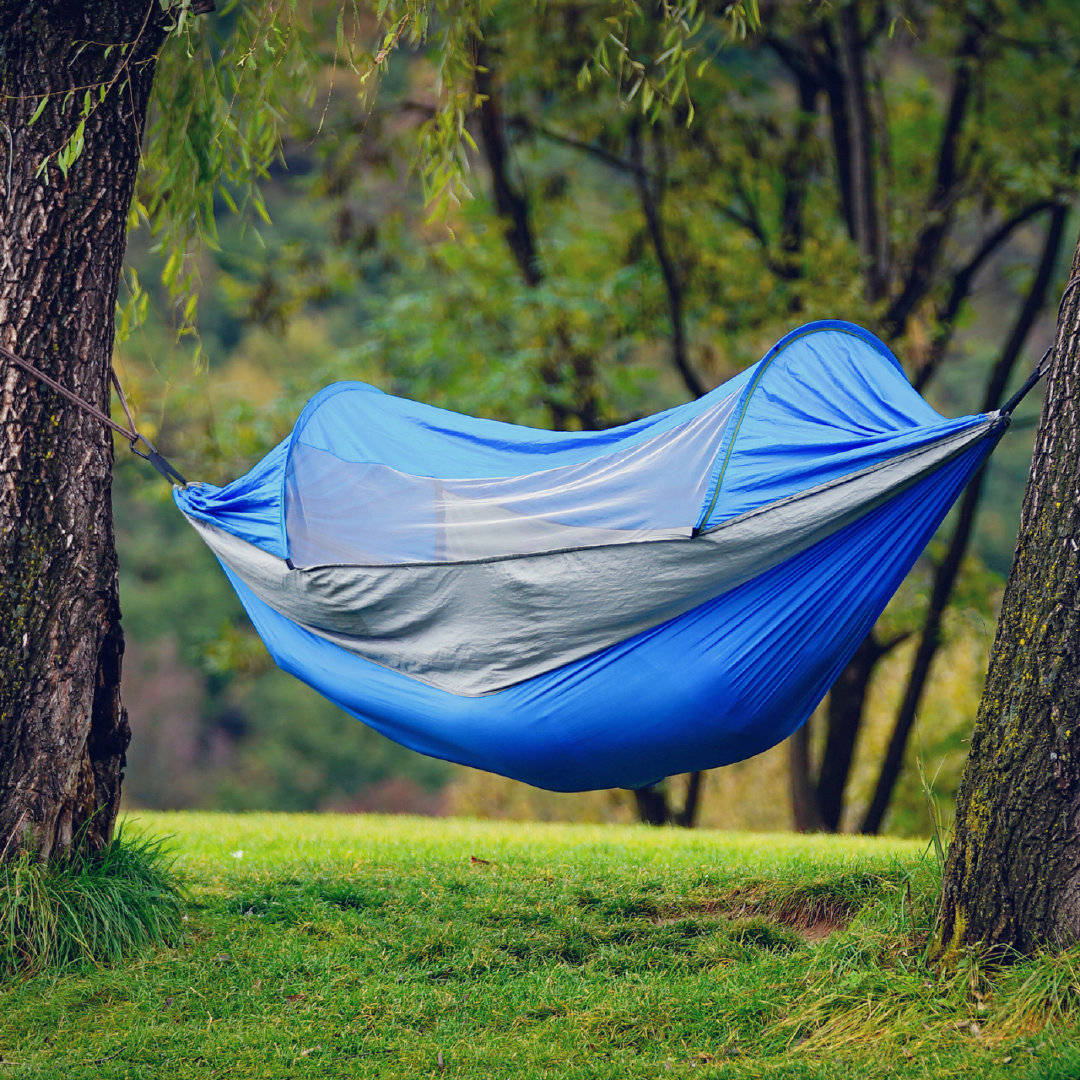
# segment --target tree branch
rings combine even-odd
[[[629,141],[634,180],[645,221],[665,286],[671,325],[671,358],[687,389],[694,397],[701,397],[708,389],[693,369],[688,358],[685,332],[682,282],[669,250],[662,215],[662,203],[663,187],[650,184],[643,162],[643,151],[640,124],[636,122],[631,125]],[[657,171],[659,177],[664,177],[662,144],[657,129],[653,128],[655,149],[661,167]]]
[[[526,286],[534,288],[544,280],[544,271],[539,257],[526,193],[513,182],[510,174],[511,156],[505,133],[505,125],[491,70],[485,62],[488,54],[482,42],[476,44],[475,88],[480,99],[479,111],[481,143],[491,177],[493,197],[498,215],[505,223],[504,235]],[[564,404],[554,397],[547,401],[556,425],[562,428],[574,416],[587,431],[602,427],[600,403],[595,388],[593,355],[575,348],[572,337],[565,323],[560,321],[555,328],[555,336],[564,353],[564,361],[573,374],[573,405]],[[559,364],[547,363],[541,366],[540,375],[549,386],[556,387],[560,380]]]
[[[895,633],[889,637],[879,642],[877,646],[879,659],[884,658],[896,648],[913,635],[914,631],[910,630],[903,630]]]
[[[519,114],[508,120],[508,126],[519,131],[539,136],[549,141],[575,149],[594,157],[618,171],[630,174],[634,173],[634,165],[600,146],[554,130],[542,124],[537,123]]]
[[[934,182],[924,213],[926,222],[915,243],[910,260],[908,273],[901,289],[890,305],[883,319],[883,330],[889,338],[901,334],[911,313],[929,289],[935,275],[942,246],[952,224],[952,213],[966,170],[958,163],[961,139],[975,84],[974,71],[985,45],[985,32],[981,26],[969,26],[958,52],[948,107],[939,143]]]
[[[913,384],[918,391],[923,391],[934,377],[943,359],[955,329],[956,320],[971,291],[976,276],[990,257],[1010,239],[1015,230],[1037,215],[1058,205],[1054,200],[1044,199],[1030,204],[1013,214],[987,235],[971,257],[953,276],[948,298],[937,314],[938,330],[927,357],[916,372]]]
[[[596,158],[613,169],[632,177],[637,170],[635,164],[597,145],[557,131],[519,115],[508,120],[508,126],[519,131],[535,135],[557,144],[572,148]],[[710,201],[710,206],[728,220],[746,230],[762,245],[767,245],[767,237],[756,214],[744,214],[732,207],[716,201]],[[640,169],[646,179],[655,184],[659,178],[643,164]],[[718,164],[712,146],[702,142],[701,147],[706,150],[714,164]]]
[[[877,155],[875,149],[874,127],[866,68],[865,43],[860,27],[859,10],[856,4],[850,3],[841,8],[838,16],[840,34],[839,57],[850,150],[850,186],[856,239],[867,275],[866,292],[869,299],[876,300],[884,294],[887,284],[884,235],[877,195]]]
[[[782,277],[789,280],[799,274],[795,259],[802,252],[804,237],[804,212],[810,163],[809,141],[816,120],[817,82],[810,77],[797,77],[799,111],[782,164],[783,188],[781,209],[780,246],[782,253],[781,265],[776,268]]]
[[[820,85],[829,74],[836,74],[835,66],[827,54],[815,50],[812,42],[809,37],[804,37],[794,45],[775,35],[768,34],[761,40],[789,70],[796,80],[809,79]]]
[[[823,22],[818,31],[822,47],[822,62],[816,67],[820,84],[825,93],[829,111],[832,144],[840,211],[844,219],[849,237],[854,241],[857,237],[851,164],[853,152],[846,103],[845,85],[841,74],[836,46],[828,22]]]
[[[484,64],[485,56],[483,46],[478,44],[475,74],[475,90],[480,99],[479,118],[481,138],[491,178],[493,197],[497,213],[506,221],[505,234],[508,245],[518,265],[525,284],[531,287],[538,285],[543,278],[531,224],[527,197],[515,187],[509,175],[509,154],[503,122],[490,68]]]
[[[188,13],[192,15],[200,15],[214,13],[216,10],[215,0],[193,0]],[[171,17],[175,17],[179,14],[181,9],[179,5],[173,5],[168,9],[167,14]]]
[[[764,248],[768,247],[769,239],[755,204],[738,174],[734,173],[730,177],[735,190],[745,209],[740,211],[715,199],[710,199],[709,205],[720,214],[744,229]],[[702,127],[691,130],[690,135],[694,145],[703,152],[714,168],[727,174],[729,173],[728,163],[724,161]]]

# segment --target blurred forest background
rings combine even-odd
[[[702,393],[757,359],[790,328],[816,318],[849,318],[882,334],[934,406],[950,416],[994,407],[1023,378],[1047,341],[1074,230],[1080,101],[1071,86],[1080,62],[1080,12],[1063,3],[761,4],[762,29],[739,39],[719,15],[702,14],[686,88],[667,86],[670,108],[653,109],[651,82],[634,86],[635,65],[663,71],[664,23],[647,5],[624,24],[628,79],[601,78],[604,4],[498,5],[473,44],[475,107],[469,112],[469,197],[433,215],[414,167],[418,142],[439,98],[438,58],[422,46],[398,50],[374,94],[337,56],[332,32],[312,63],[311,105],[291,116],[281,158],[261,185],[269,219],[214,206],[218,242],[198,255],[200,356],[165,288],[152,236],[132,233],[129,280],[141,282],[116,364],[146,430],[187,476],[220,484],[242,473],[287,433],[307,397],[333,379],[362,379],[394,393],[477,415],[554,428],[610,426]],[[272,667],[214,560],[173,507],[164,484],[121,451],[115,492],[127,647],[123,688],[134,732],[125,791],[129,807],[401,811],[580,820],[680,820],[736,828],[862,828],[914,835],[930,826],[920,773],[932,784],[946,815],[962,769],[1020,506],[1038,401],[1028,400],[978,486],[950,519],[804,734],[758,758],[634,797],[626,791],[559,796],[413,754],[370,731]],[[239,32],[240,7],[211,17],[215,36]],[[185,121],[193,129],[226,122],[193,106]]]

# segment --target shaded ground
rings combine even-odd
[[[189,894],[187,930],[174,947],[111,969],[88,969],[9,983],[0,990],[0,1076],[45,1078],[374,1077],[742,1078],[1073,1077],[1080,1075],[1080,954],[1040,958],[994,972],[972,959],[947,977],[927,970],[920,959],[936,877],[921,845],[891,841],[389,818],[146,814],[138,822],[155,833],[172,833]]]

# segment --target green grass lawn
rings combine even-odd
[[[937,875],[924,845],[894,841],[373,817],[139,813],[125,827],[171,836],[188,902],[184,933],[172,946],[117,965],[9,980],[0,989],[0,1078],[377,1077],[651,1078],[1080,1077],[1080,954],[1039,958],[990,973],[972,961],[941,977],[922,965],[920,940],[930,916]]]

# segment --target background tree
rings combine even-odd
[[[189,451],[202,479],[226,480],[281,437],[314,384],[361,376],[409,397],[517,422],[568,427],[606,426],[685,400],[753,361],[794,322],[841,312],[886,334],[945,412],[990,407],[1008,387],[1045,299],[1068,207],[1075,197],[1075,103],[1065,89],[1078,52],[1075,17],[1068,3],[986,5],[972,1],[956,6],[854,4],[766,10],[766,34],[740,39],[740,6],[537,5],[391,5],[383,17],[316,3],[299,19],[291,8],[231,2],[206,19],[185,3],[161,15],[160,76],[150,94],[144,155],[131,204],[134,230],[120,306],[121,331],[144,319],[119,356],[152,436]],[[389,746],[270,672],[238,609],[158,491],[123,463],[118,474],[125,529],[125,594],[140,664],[200,686],[201,729],[183,735],[187,769],[140,773],[138,798],[304,808],[359,804],[358,786],[406,776],[425,801],[450,773]],[[939,645],[969,635],[964,620],[988,616],[990,583],[971,556],[978,492],[972,489],[951,539],[938,542],[837,685],[818,721],[792,744],[793,786],[802,827],[882,826]],[[3,101],[9,130],[66,121],[40,154],[77,146],[67,135],[96,133],[107,112],[77,94],[58,60],[42,114],[25,87]],[[904,684],[875,798],[851,793],[877,751],[866,739],[869,702],[885,671]],[[648,819],[693,821],[711,782],[691,776],[684,806],[678,781],[640,794],[635,803]],[[146,755],[178,761],[159,678],[141,680]],[[96,35],[80,54],[112,102],[111,61],[129,51]],[[15,154],[13,178],[64,189],[57,163],[35,180],[31,156]],[[54,401],[5,368],[14,408]],[[1014,438],[999,451],[988,489],[1022,452]],[[185,344],[199,298],[197,366]],[[69,376],[61,354],[35,353],[49,371]],[[0,28],[36,33],[15,8]],[[17,790],[40,787],[31,769],[10,780]],[[989,523],[1007,535],[1008,518],[992,505]],[[61,160],[79,184],[82,157]],[[419,183],[406,176],[420,146]]]
[[[908,4],[899,23],[880,5],[768,10],[767,34],[718,52],[689,78],[690,93],[644,123],[611,93],[596,64],[615,69],[614,54],[600,57],[592,10],[561,4],[522,19],[500,4],[487,11],[470,38],[477,108],[464,119],[475,140],[473,199],[450,213],[455,240],[432,243],[404,189],[387,198],[383,190],[437,109],[422,49],[387,77],[373,111],[341,92],[286,138],[286,161],[311,173],[303,198],[318,200],[341,226],[338,250],[328,253],[324,234],[293,230],[269,259],[243,253],[252,270],[225,268],[221,283],[249,302],[247,323],[280,329],[309,325],[314,304],[353,312],[336,365],[315,347],[320,378],[366,376],[408,396],[503,419],[563,427],[613,424],[695,394],[758,357],[794,321],[844,312],[889,336],[917,382],[948,412],[992,408],[1013,379],[1046,298],[1075,184],[1074,104],[1052,73],[1071,69],[1076,48],[1075,19],[1066,4],[987,6],[970,2],[950,9]],[[790,744],[793,799],[801,828],[882,827],[953,608],[988,619],[994,585],[970,557],[982,487],[972,486],[952,534],[939,541],[838,682],[819,717]],[[644,819],[692,821],[708,786],[691,776],[684,807],[678,781],[636,795]],[[625,67],[644,66],[665,46],[662,20],[647,11],[627,25]],[[872,692],[886,670],[899,687],[890,734],[879,750],[865,738]],[[235,468],[280,434],[313,382],[281,387],[279,425],[232,462]],[[705,42],[720,40],[725,24],[706,16],[698,33]],[[1013,436],[995,457],[996,468],[1024,454]],[[879,753],[883,764],[863,796],[868,761]],[[274,204],[275,221],[289,212],[283,194]],[[1021,130],[1011,119],[1019,109],[1029,121]],[[859,193],[856,170],[875,195]]]
[[[797,80],[800,95],[823,96],[829,116],[838,201],[848,234],[859,249],[865,296],[875,305],[874,321],[888,341],[906,337],[904,353],[920,352],[913,375],[916,386],[924,391],[938,375],[979,273],[1017,228],[1036,217],[1046,216],[1044,238],[1026,294],[1022,294],[999,356],[987,370],[979,410],[998,407],[1046,296],[1060,248],[1067,208],[1075,188],[1076,142],[1060,127],[1057,189],[1031,189],[1017,201],[1008,178],[1018,143],[1000,137],[998,91],[1036,73],[1028,58],[1044,24],[1061,20],[1063,49],[1075,47],[1075,22],[1065,10],[1040,5],[1037,23],[1028,11],[965,5],[935,29],[949,45],[950,76],[931,157],[924,154],[923,194],[898,185],[897,157],[903,133],[892,118],[894,105],[885,89],[895,46],[883,6],[849,4],[789,31],[780,20],[768,24],[767,43]],[[842,822],[845,790],[874,672],[895,647],[914,633],[917,644],[873,795],[858,828],[873,833],[881,828],[941,639],[942,619],[968,549],[983,487],[981,476],[965,493],[953,533],[932,571],[927,606],[917,625],[891,630],[886,622],[869,635],[829,695],[825,731],[816,777],[811,774],[808,728],[792,741],[793,799],[798,826],[836,830]],[[929,30],[933,17],[925,10],[911,10],[922,31]],[[979,231],[970,246],[960,238],[974,220]],[[930,335],[924,349],[911,349],[912,336]],[[997,214],[986,215],[987,199],[999,206]]]
[[[624,224],[624,257],[654,277],[662,307],[651,321],[666,320],[671,364],[686,393],[697,394],[740,365],[739,340],[767,344],[799,316],[830,315],[840,305],[896,343],[920,389],[941,392],[948,407],[989,410],[1001,403],[1046,299],[1076,183],[1075,104],[1044,81],[1048,64],[1066,70],[1076,61],[1076,13],[1064,5],[908,7],[902,33],[885,5],[849,3],[838,7],[765,8],[765,36],[711,67],[693,83],[694,123],[686,125],[664,115],[646,128],[601,96],[566,93],[566,74],[587,59],[573,21],[496,22],[485,29],[484,146],[499,132],[498,153],[486,155],[498,212],[516,262],[531,269],[544,254],[543,220],[551,208],[533,204],[558,147],[589,158],[634,196],[640,217]],[[914,651],[876,783],[857,827],[872,833],[881,829],[942,639],[944,616],[966,560],[983,488],[981,479],[967,491],[951,536],[927,571],[925,590],[908,616],[898,619],[895,607],[863,644],[830,694],[819,738],[807,727],[791,743],[792,795],[799,827],[836,830],[845,818],[845,794],[875,675],[899,645],[911,641]],[[960,379],[948,375],[964,356],[955,339],[976,293],[1019,233],[1036,238],[1027,276],[1018,279],[1012,306],[999,309],[994,326],[1003,343],[981,371],[967,364]],[[615,421],[602,350],[577,347],[573,367],[588,372],[588,417]],[[636,794],[642,820],[693,822],[701,778],[689,779],[687,808],[676,812],[663,786]],[[915,92],[898,73],[914,63],[940,75],[942,94]],[[656,34],[644,18],[629,41],[635,55],[648,55]],[[1004,117],[1018,111],[1041,126],[1020,131]],[[563,410],[552,414],[556,424],[574,419]],[[733,355],[717,356],[718,335]],[[558,343],[570,355],[565,329]]]

